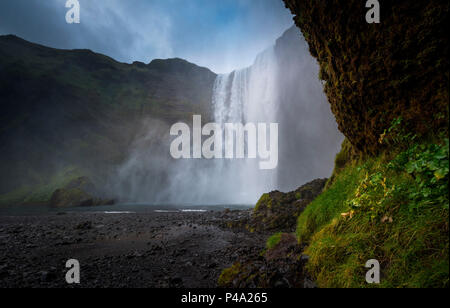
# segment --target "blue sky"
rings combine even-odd
[[[108,55],[121,62],[141,61],[147,63],[156,58],[164,58],[179,57],[208,68],[218,73],[224,73],[250,65],[257,54],[274,43],[277,38],[293,24],[292,17],[281,0],[79,0],[81,8],[81,24],[67,24],[65,20],[66,11],[65,4],[67,0],[0,0],[0,34],[15,34],[27,40],[53,47],[66,49],[87,48]]]

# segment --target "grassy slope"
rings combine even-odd
[[[440,142],[410,142],[395,154],[391,153],[363,159],[350,161],[341,169],[337,168],[332,184],[302,213],[298,220],[297,236],[299,241],[309,245],[305,253],[311,257],[308,269],[320,287],[374,287],[365,282],[365,263],[371,259],[378,259],[382,268],[381,284],[377,287],[449,287],[449,250],[448,151],[448,138]],[[340,159],[347,155],[340,153]]]

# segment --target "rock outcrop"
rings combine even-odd
[[[264,231],[287,232],[293,232],[295,229],[297,218],[310,202],[312,202],[322,191],[327,181],[326,179],[318,179],[304,185],[296,190],[288,193],[283,193],[278,191],[274,191],[263,195],[258,202],[248,223],[248,228],[252,231],[256,231],[260,232]]]
[[[273,247],[269,247],[264,251],[251,251],[239,254],[233,265],[223,271],[218,281],[219,287],[232,288],[300,288],[309,287],[313,285],[308,276],[304,271],[304,266],[308,260],[306,256],[301,255],[304,247],[300,246],[293,232],[296,226],[297,218],[303,211],[324,189],[327,179],[318,179],[304,185],[296,190],[288,193],[274,191],[263,195],[258,202],[251,215],[236,220],[229,220],[225,224],[232,228],[245,228],[252,232],[268,235],[277,232],[278,238]]]
[[[257,255],[241,255],[238,261],[235,262],[232,267],[225,269],[222,273],[218,281],[219,287],[230,288],[311,288],[315,287],[308,275],[304,270],[304,265],[308,262],[308,257],[302,255],[302,248],[297,242],[296,237],[292,234],[282,234],[280,240],[275,247]]]
[[[311,54],[318,59],[321,69],[321,77],[325,82],[325,90],[340,129],[356,149],[365,153],[376,153],[383,145],[378,142],[381,134],[390,127],[393,120],[401,117],[406,131],[425,136],[435,133],[441,129],[447,132],[449,91],[448,35],[446,34],[449,5],[447,1],[433,0],[421,1],[393,0],[379,1],[381,6],[381,24],[370,24],[366,22],[366,1],[356,0],[339,1],[335,0],[318,0],[314,1],[294,0],[283,0],[295,16],[295,22],[302,31],[309,45]]]
[[[104,199],[100,198],[97,189],[90,179],[86,177],[81,177],[72,181],[67,185],[63,188],[58,189],[53,193],[49,204],[53,207],[60,208],[68,207],[87,206],[112,205],[116,202],[111,199]]]

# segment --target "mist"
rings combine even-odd
[[[314,179],[329,177],[333,171],[334,158],[340,147],[343,137],[340,133],[318,77],[319,67],[308,51],[308,47],[299,30],[293,26],[271,47],[261,52],[256,58],[252,66],[217,76],[211,99],[213,121],[223,125],[227,123],[268,122],[279,123],[279,161],[278,168],[273,170],[260,170],[257,159],[236,159],[232,160],[216,159],[187,159],[175,160],[169,155],[170,143],[175,137],[168,135],[171,124],[153,119],[144,120],[139,133],[130,147],[126,161],[117,169],[110,184],[118,199],[124,202],[159,204],[254,204],[262,194],[273,190],[290,191]]]

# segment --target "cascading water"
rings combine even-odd
[[[252,66],[226,74],[219,75],[216,80],[212,100],[215,122],[224,126],[225,123],[241,123],[245,125],[247,122],[258,123],[266,123],[275,122],[277,118],[277,68],[274,48],[272,47],[259,55]],[[218,174],[230,176],[228,180],[239,184],[234,194],[240,202],[254,203],[261,194],[276,187],[276,170],[260,170],[257,161],[250,159],[241,159],[243,160],[223,161],[219,160],[215,162]]]
[[[279,123],[279,153],[278,168],[271,170],[259,170],[259,159],[203,159],[171,160],[168,151],[169,146],[164,140],[170,141],[170,136],[161,138],[168,133],[170,127],[160,121],[150,121],[143,128],[143,136],[137,139],[128,159],[119,169],[117,180],[114,190],[118,192],[118,199],[149,203],[192,204],[254,204],[262,194],[277,189],[283,191],[291,191],[313,179],[327,177],[332,173],[335,155],[338,151],[343,138],[338,130],[318,76],[319,68],[316,62],[309,53],[307,45],[297,28],[293,27],[280,38],[275,45],[259,55],[252,66],[226,74],[217,76],[213,90],[212,104],[214,121],[219,124],[232,123]]]

